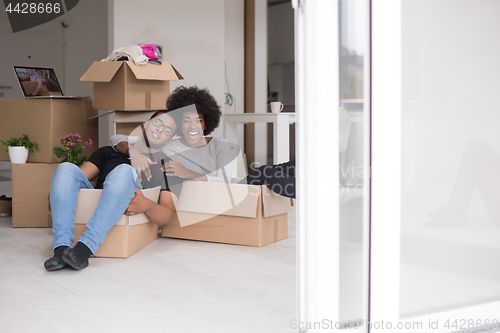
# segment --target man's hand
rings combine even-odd
[[[135,188],[135,192],[134,196],[131,200],[124,214],[128,216],[134,215],[146,212],[154,203],[154,202],[146,198],[141,191],[137,188]]]
[[[130,148],[129,151],[130,158],[132,167],[136,172],[140,181],[142,181],[141,173],[143,172],[145,176],[148,181],[151,179],[151,171],[149,165],[153,165],[158,163],[154,162],[149,158],[139,152],[134,148]]]

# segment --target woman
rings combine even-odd
[[[196,181],[222,182],[231,183],[231,168],[229,164],[239,152],[234,152],[234,144],[229,143],[226,139],[207,136],[219,125],[222,114],[220,108],[215,99],[207,89],[201,89],[195,86],[191,87],[180,86],[172,92],[167,101],[167,109],[176,114],[175,119],[179,123],[175,134],[180,135],[179,139],[170,142],[161,150],[173,160],[165,164],[164,170],[168,175]],[[155,163],[143,155],[136,152],[133,148],[128,146],[127,141],[133,143],[136,138],[120,135],[113,135],[110,140],[111,145],[119,152],[126,153],[131,156],[132,164],[141,179],[141,172],[149,179],[150,178],[149,165]]]

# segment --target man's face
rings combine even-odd
[[[150,147],[160,148],[166,144],[171,138],[176,129],[176,125],[174,119],[167,113],[163,113],[150,120],[145,128],[146,135],[149,142]]]

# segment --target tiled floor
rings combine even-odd
[[[80,272],[70,269],[47,273],[42,263],[51,256],[52,231],[47,228],[11,228],[11,217],[0,219],[0,333],[71,332],[234,332],[291,332],[290,321],[296,317],[295,214],[295,209],[289,214],[289,238],[261,248],[172,239],[160,238],[127,259],[90,258],[90,266]],[[10,195],[10,181],[0,181],[0,194]],[[10,172],[0,170],[0,176],[10,177]]]
[[[295,208],[289,213],[289,238],[261,248],[163,238],[158,239],[127,259],[90,258],[90,266],[81,271],[69,269],[47,273],[42,263],[51,256],[52,232],[47,228],[11,228],[11,217],[0,219],[0,333],[65,332],[177,332],[181,333],[202,332],[206,333],[245,332],[273,333],[292,332],[291,321],[296,318],[296,261]],[[362,317],[362,262],[361,239],[362,197],[343,203],[341,207],[341,275],[340,287],[341,321]],[[11,197],[11,181],[0,181],[0,193]],[[0,162],[0,177],[11,178],[8,166]]]

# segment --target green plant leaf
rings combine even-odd
[[[55,156],[59,158],[64,158],[62,157],[66,156],[66,151],[59,147],[53,147],[52,150]]]

